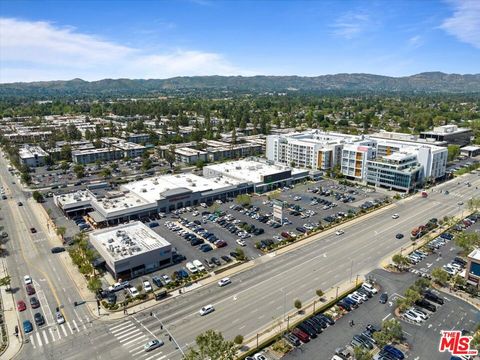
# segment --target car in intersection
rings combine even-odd
[[[144,345],[144,351],[147,352],[151,351],[155,349],[164,345],[164,341],[158,339],[154,339],[149,341]]]

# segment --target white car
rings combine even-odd
[[[187,262],[185,265],[188,270],[189,271],[193,274],[197,273],[198,271],[198,270],[191,262]]]
[[[199,314],[202,316],[206,315],[214,311],[215,310],[213,306],[213,305],[210,304],[205,306],[200,309]]]
[[[363,302],[363,299],[358,296],[354,294],[351,294],[346,297],[360,304],[364,303]]]
[[[145,292],[151,292],[153,290],[151,285],[149,281],[148,280],[144,280],[143,283],[143,287]]]
[[[193,259],[193,264],[198,270],[199,271],[204,271],[206,270],[204,266],[199,260],[195,259],[194,261]]]
[[[248,245],[246,243],[245,240],[241,239],[237,239],[236,242],[236,243],[241,246],[243,247]]]
[[[399,217],[399,215],[397,214],[393,214],[392,217],[392,219],[398,219]]]
[[[164,345],[164,343],[162,340],[154,339],[155,340],[151,340],[144,345],[144,351],[147,352],[148,352]]]
[[[368,299],[368,297],[364,294],[361,293],[357,291],[356,290],[353,294],[359,297],[364,301],[367,301]]]
[[[409,311],[415,314],[421,318],[422,320],[426,320],[428,317],[428,315],[422,311],[417,309],[413,307],[409,309]]]
[[[134,287],[131,287],[128,289],[131,296],[134,297],[138,296],[139,294],[138,290]]]
[[[222,287],[227,285],[230,284],[231,284],[231,282],[230,278],[226,277],[221,279],[218,282],[218,286]]]
[[[404,317],[415,322],[421,322],[423,321],[421,317],[409,310],[404,313]]]
[[[165,284],[166,285],[170,283],[172,282],[170,281],[172,281],[168,275],[164,274],[162,274],[161,277]]]
[[[301,200],[301,197],[300,196],[296,196],[295,195],[294,200],[297,201]]]
[[[334,233],[337,235],[341,235],[344,234],[344,231],[342,230],[338,230]]]
[[[25,275],[24,278],[24,284],[27,285],[32,284],[32,279],[29,275]]]
[[[60,312],[57,312],[56,315],[56,320],[57,324],[60,324],[58,325],[65,323],[65,320],[63,316]]]
[[[372,293],[375,294],[379,291],[373,286],[369,283],[365,282],[362,286],[363,288]]]

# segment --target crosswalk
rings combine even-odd
[[[169,342],[165,340],[165,332],[155,323],[156,319],[147,318],[147,322],[152,321],[152,323],[147,324],[131,319],[126,320],[119,324],[109,327],[108,330],[133,359],[146,360],[169,360],[167,357],[173,353],[167,350],[171,346]],[[144,347],[146,343],[155,338],[166,341],[162,347],[155,349],[150,352],[145,352]]]
[[[42,347],[54,342],[88,329],[92,325],[89,318],[85,317],[84,319],[73,319],[64,323],[59,325],[49,326],[38,329],[38,328],[28,335],[28,340],[32,345],[35,350],[38,347]]]

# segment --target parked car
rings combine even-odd
[[[26,291],[28,295],[34,295],[36,292],[34,288],[31,284],[30,284],[26,286]]]
[[[34,320],[37,326],[41,326],[45,324],[45,320],[42,314],[38,312],[34,314]]]
[[[33,296],[34,297],[31,297],[29,301],[30,301],[30,303],[31,307],[35,309],[36,308],[40,307],[40,303],[37,298]]]
[[[381,304],[385,304],[388,300],[388,294],[386,293],[382,293],[380,296],[379,301]]]
[[[22,300],[18,300],[17,303],[17,309],[20,313],[21,312],[26,310],[26,305],[24,301]]]
[[[23,323],[23,327],[24,333],[29,333],[33,331],[33,327],[32,323],[28,320],[24,320]]]

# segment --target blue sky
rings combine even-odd
[[[414,1],[385,0],[361,1],[220,1],[198,0],[154,1],[0,1],[0,82],[51,80],[79,78],[90,80],[106,78],[166,78],[174,76],[205,75],[298,75],[313,76],[326,74],[359,72],[395,76],[404,76],[426,71],[441,71],[449,73],[480,73],[480,0]]]

